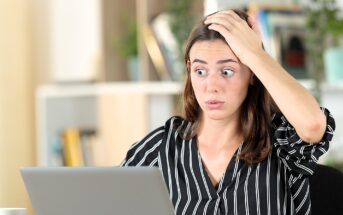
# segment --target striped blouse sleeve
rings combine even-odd
[[[158,128],[151,132],[147,135],[140,141],[132,145],[128,151],[125,158],[121,164],[119,165],[122,166],[155,166],[157,165],[158,157],[158,152],[163,139],[164,131],[165,130],[163,126]]]
[[[312,175],[315,167],[315,165],[321,155],[322,155],[327,151],[329,147],[329,143],[332,139],[335,128],[335,123],[334,119],[328,110],[324,108],[320,108],[326,116],[327,121],[327,125],[325,133],[321,141],[317,144],[309,144],[305,142],[299,137],[294,128],[281,113],[276,113],[273,117],[272,121],[275,129],[274,136],[274,146],[276,150],[278,156],[284,164],[293,174]]]

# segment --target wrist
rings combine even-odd
[[[240,61],[247,66],[253,71],[257,68],[255,67],[261,66],[261,62],[263,64],[270,61],[271,56],[264,50],[261,48],[259,49],[257,49],[253,50],[246,55],[245,54],[245,58],[244,58]]]

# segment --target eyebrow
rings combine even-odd
[[[221,60],[217,61],[217,64],[221,64],[230,62],[239,63],[235,60],[231,59],[223,59],[225,60]],[[192,63],[196,63],[196,62],[204,64],[208,64],[206,61],[198,59],[194,59],[192,62]]]

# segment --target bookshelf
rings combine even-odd
[[[111,83],[102,83],[90,85],[45,85],[38,88],[36,94],[37,149],[38,165],[52,165],[50,148],[53,141],[60,136],[62,130],[71,127],[94,129],[97,131],[97,142],[104,150],[104,159],[100,161],[99,165],[114,165],[120,163],[129,146],[143,137],[150,131],[162,125],[172,115],[177,114],[178,96],[182,90],[182,84],[177,82],[113,82]],[[343,105],[343,84],[339,84],[331,85],[327,84],[323,85],[322,106],[327,107],[332,113],[336,120],[336,130],[334,140],[330,151],[330,155],[339,156],[343,149],[343,130],[340,125],[343,123],[343,113],[341,109]],[[304,86],[310,90],[314,87],[311,81],[306,80],[301,82]]]
[[[37,140],[38,144],[37,149],[38,165],[51,165],[51,145],[61,134],[63,130],[70,127],[95,129],[99,135],[97,142],[102,145],[105,157],[99,165],[117,165],[122,159],[129,146],[143,137],[146,133],[155,128],[162,125],[167,118],[176,114],[177,96],[181,91],[181,84],[173,82],[142,82],[138,83],[128,82],[122,82],[116,83],[109,83],[86,85],[45,85],[38,88],[36,94]]]
[[[118,164],[129,146],[155,128],[162,125],[167,118],[176,113],[175,109],[178,102],[177,98],[181,91],[181,83],[160,81],[142,37],[143,32],[141,26],[148,25],[156,15],[166,10],[168,0],[139,0],[117,1],[105,0],[96,3],[101,11],[97,20],[101,22],[99,27],[102,46],[102,66],[95,70],[95,78],[90,78],[86,80],[73,80],[61,82],[56,81],[51,73],[52,69],[50,63],[53,49],[51,38],[50,16],[51,3],[40,3],[37,7],[36,29],[44,29],[36,32],[38,38],[43,39],[47,42],[43,45],[37,40],[38,50],[36,54],[38,63],[36,72],[40,74],[39,82],[40,86],[36,89],[36,126],[37,148],[37,165],[52,165],[50,143],[58,140],[65,129],[74,128],[96,130],[97,140],[102,146],[105,159],[100,162],[101,165],[111,165]],[[138,30],[139,82],[130,81],[127,70],[126,59],[121,58],[113,49],[113,39],[122,35],[127,28],[124,21],[127,17],[137,20]],[[202,0],[196,0],[194,6],[195,13],[202,14]],[[63,6],[68,6],[66,0]],[[63,50],[68,52],[68,46]],[[83,69],[76,72],[82,73]],[[46,55],[46,59],[41,58]]]
[[[38,165],[50,165],[49,143],[59,137],[60,133],[64,128],[73,127],[97,130],[98,141],[105,150],[105,159],[99,163],[103,165],[114,165],[119,163],[130,145],[141,138],[148,132],[161,125],[170,116],[176,113],[175,109],[177,105],[177,96],[181,91],[181,83],[158,81],[158,77],[142,38],[142,29],[138,28],[138,48],[141,74],[139,82],[127,82],[128,78],[123,60],[113,54],[113,50],[109,49],[112,36],[121,32],[121,26],[117,18],[124,13],[129,13],[134,9],[134,15],[137,20],[138,26],[143,26],[149,23],[154,16],[165,10],[168,1],[148,0],[130,0],[128,11],[121,11],[117,1],[104,0],[102,5],[104,20],[103,26],[106,30],[104,34],[105,58],[105,72],[103,76],[106,82],[96,83],[74,84],[76,83],[43,85],[38,88],[36,94],[37,152]],[[338,108],[343,105],[340,98],[343,94],[343,86],[323,86],[323,100],[322,105],[329,108],[333,112],[338,124],[343,121],[343,112]],[[335,140],[339,146],[343,145],[343,130],[337,125]],[[313,89],[313,80],[300,80],[307,89]],[[201,2],[197,0],[195,11],[199,12],[203,10]],[[222,1],[218,1],[218,7],[234,7],[238,5],[227,5]],[[332,148],[340,148],[335,146]]]

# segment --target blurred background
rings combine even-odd
[[[37,165],[42,166],[111,166],[118,165],[124,157],[129,146],[153,129],[159,126],[172,115],[180,114],[180,96],[184,72],[182,56],[183,45],[192,26],[202,17],[215,11],[230,8],[239,8],[247,11],[256,17],[260,25],[265,49],[295,77],[314,94],[320,103],[331,111],[336,120],[336,132],[330,151],[319,161],[343,170],[343,71],[343,56],[342,45],[343,23],[342,14],[343,0],[319,0],[265,0],[247,1],[203,0],[5,0],[0,0],[0,189],[0,207],[27,207],[33,215],[30,202],[20,175],[20,167]]]

